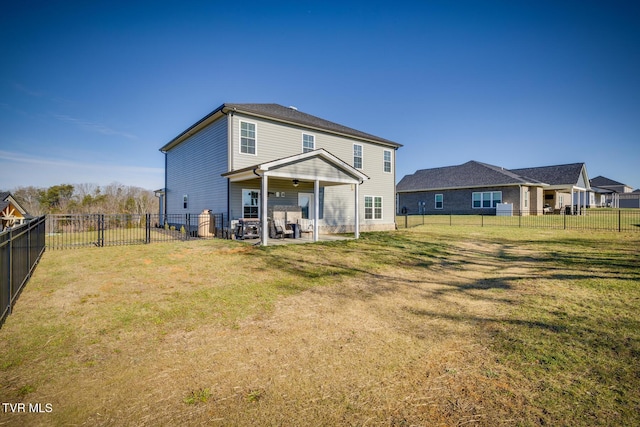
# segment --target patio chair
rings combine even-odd
[[[269,227],[269,237],[271,238],[280,239],[284,237],[284,235],[283,231],[280,227],[276,227],[275,222],[274,220],[270,219],[268,219]]]
[[[280,234],[284,237],[293,237],[293,231],[289,226],[288,228],[284,220],[276,219],[274,219],[274,223],[276,231],[276,235]]]
[[[299,227],[300,229],[300,233],[308,233],[312,236],[310,237],[313,238],[314,224],[314,220],[310,219],[304,219],[302,218],[298,220]]]

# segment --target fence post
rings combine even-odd
[[[522,212],[520,209],[519,214],[519,228],[521,228]]]
[[[405,214],[405,229],[409,228],[408,227],[408,214],[409,213]]]
[[[450,226],[452,226],[452,213],[450,210],[450,216],[449,214],[450,218]]]
[[[484,225],[484,216],[482,212],[481,214],[481,227],[485,226]]]
[[[149,244],[150,242],[151,244],[151,214],[147,213],[145,215],[145,243]]]
[[[618,231],[621,232],[621,209],[619,209],[618,212]]]
[[[104,231],[105,226],[104,219],[104,214],[99,214],[98,223],[98,246],[100,247],[104,247]]]
[[[563,217],[563,225],[564,223],[563,228],[566,230],[567,229],[566,222],[567,213],[566,215],[566,209],[565,209]]]

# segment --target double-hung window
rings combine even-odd
[[[502,194],[501,190],[496,192],[476,192],[472,193],[472,208],[495,208],[498,203],[502,203]]]
[[[383,171],[386,173],[391,173],[392,169],[391,151],[389,150],[384,150],[383,153]]]
[[[240,121],[240,152],[246,154],[250,154],[254,155],[257,154],[256,124],[248,122]]]
[[[382,219],[383,205],[381,196],[365,196],[364,201],[365,199],[365,219]]]
[[[436,194],[435,197],[435,209],[443,209],[443,194]]]
[[[315,150],[315,135],[305,134],[303,132],[302,137],[302,143],[303,153],[304,153]]]
[[[353,164],[354,168],[358,169],[362,169],[363,165],[363,146],[359,144],[354,144],[353,147]]]

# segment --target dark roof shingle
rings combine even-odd
[[[517,169],[511,169],[511,171],[523,177],[531,178],[551,185],[575,185],[579,180],[584,164],[585,163],[575,163],[571,164],[549,166]]]
[[[593,186],[597,187],[604,186],[622,186],[626,184],[624,184],[613,180],[602,176],[598,176],[590,180],[590,184]]]
[[[475,161],[470,161],[461,165],[419,170],[413,174],[404,176],[397,186],[397,191],[410,191],[427,190],[451,188],[467,188],[489,186],[514,185],[523,184],[542,184],[535,180],[528,180],[504,168],[488,164]]]
[[[300,111],[296,108],[283,106],[278,104],[225,103],[192,125],[160,149],[162,152],[170,149],[184,140],[197,128],[213,118],[218,114],[234,111],[250,115],[258,116],[278,121],[296,124],[301,126],[325,131],[383,144],[395,147],[401,147],[402,145],[396,142],[370,134],[336,123]]]

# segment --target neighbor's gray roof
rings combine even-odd
[[[397,186],[397,192],[410,191],[431,190],[455,188],[467,188],[512,185],[544,185],[543,183],[536,180],[524,178],[504,168],[488,164],[475,161],[470,161],[461,165],[419,170],[413,174],[404,176]]]
[[[621,183],[605,177],[601,176],[598,176],[590,180],[590,184],[593,186],[597,187],[608,186],[623,186],[626,184]]]
[[[8,192],[0,192],[0,211],[4,210],[9,204],[8,198],[11,194]]]
[[[584,163],[575,163],[571,164],[549,166],[517,169],[511,169],[511,171],[521,176],[530,178],[552,185],[574,185],[578,182],[584,166]]]
[[[171,148],[191,134],[194,129],[204,122],[220,113],[236,112],[299,125],[305,127],[340,134],[396,147],[401,147],[402,145],[393,141],[370,134],[342,125],[305,113],[293,107],[287,107],[277,104],[249,104],[225,103],[191,126],[171,141],[161,148],[161,151],[165,151]]]

